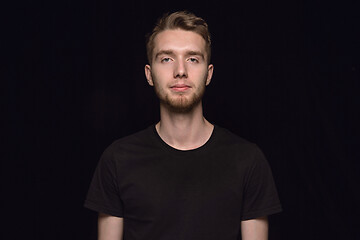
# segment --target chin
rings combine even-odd
[[[189,100],[189,99],[182,96],[182,97],[175,99],[168,99],[168,98],[164,101],[161,102],[172,112],[177,113],[188,113],[192,111],[201,101],[201,98],[194,97]]]

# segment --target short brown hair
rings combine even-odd
[[[151,33],[147,35],[146,43],[147,57],[150,64],[151,64],[154,47],[154,40],[157,35],[158,34],[163,31],[168,30],[180,29],[188,31],[192,31],[202,36],[206,43],[207,62],[210,63],[211,51],[211,42],[210,33],[208,29],[208,26],[204,19],[198,17],[192,13],[185,11],[180,11],[169,14],[169,13],[164,14],[157,22]]]

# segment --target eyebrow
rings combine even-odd
[[[160,51],[156,53],[155,58],[156,59],[161,55],[175,55],[174,51],[172,50],[160,50]],[[201,52],[199,51],[189,50],[187,51],[186,52],[186,56],[192,56],[196,55],[202,57],[200,58],[205,59],[204,54]]]
[[[155,58],[156,59],[161,55],[174,55],[174,52],[171,50],[160,50],[160,51],[156,53]]]

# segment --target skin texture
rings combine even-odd
[[[160,100],[160,122],[156,124],[156,129],[159,135],[166,143],[174,148],[182,150],[189,150],[197,148],[205,144],[211,136],[214,126],[203,117],[202,99],[206,86],[210,83],[214,68],[212,64],[208,64],[208,61],[205,49],[205,41],[198,33],[177,29],[162,31],[154,38],[154,50],[151,65],[145,65],[145,74],[149,85],[154,87],[156,93]],[[99,214],[99,240],[121,240],[123,235],[123,218],[114,217],[103,214]],[[267,218],[260,218],[241,222],[242,240],[267,240]]]
[[[205,47],[205,40],[198,34],[193,32],[177,29],[175,30],[166,30],[158,34],[154,40],[154,47],[152,65],[145,65],[145,75],[150,86],[154,86],[156,92],[160,100],[160,121],[156,126],[158,132],[160,136],[166,143],[175,148],[182,150],[188,150],[196,148],[203,145],[210,137],[214,126],[208,122],[203,116],[201,99],[205,90],[205,87],[210,83],[213,71],[213,64],[208,65]]]
[[[119,240],[123,239],[123,218],[120,218],[101,213],[99,213],[98,220],[98,240]]]
[[[267,217],[263,217],[261,218],[254,219],[243,221],[241,223],[242,240],[267,240],[268,238],[268,221]]]
[[[213,69],[213,65],[207,65],[207,58],[205,50],[205,41],[201,36],[193,32],[180,30],[167,30],[158,34],[155,39],[154,55],[152,61],[152,66],[148,65],[145,66],[145,72],[149,85],[154,86],[156,93],[160,100],[162,105],[168,108],[171,112],[180,113],[189,113],[194,107],[200,103],[206,87],[210,82]]]

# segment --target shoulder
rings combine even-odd
[[[130,135],[121,138],[116,140],[109,145],[105,150],[102,157],[115,159],[119,157],[124,155],[128,156],[144,152],[145,149],[153,149],[156,144],[156,140],[154,132],[154,125],[140,131]]]
[[[241,137],[225,128],[219,126],[215,126],[216,128],[216,133],[215,137],[217,144],[221,146],[225,146],[230,148],[234,148],[244,150],[254,151],[259,150],[258,146],[254,143],[249,141],[242,137]]]
[[[218,145],[222,146],[222,156],[227,156],[226,159],[231,159],[228,161],[233,161],[234,165],[239,169],[244,172],[245,179],[252,179],[251,182],[255,179],[272,178],[271,168],[264,154],[258,145],[243,138],[238,136],[226,129],[218,127],[219,137],[223,143]]]
[[[258,145],[222,127],[216,126],[215,144],[216,148],[224,154],[229,155],[232,159],[239,160],[243,163],[247,162],[248,164],[253,165],[266,159],[262,151],[258,146]]]
[[[152,125],[148,127],[147,128],[132,134],[121,138],[114,141],[110,146],[111,148],[115,148],[123,146],[140,146],[145,144],[149,142],[150,139],[151,141],[153,137],[154,139],[154,126]]]

